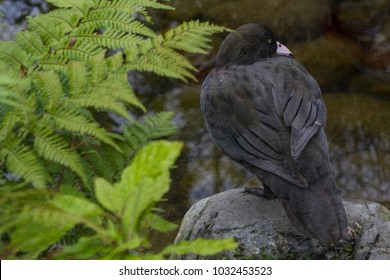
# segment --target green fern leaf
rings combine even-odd
[[[104,30],[108,28],[114,29],[132,34],[138,34],[143,35],[149,37],[154,37],[155,33],[143,23],[134,19],[131,15],[121,11],[107,11],[103,9],[101,10],[92,10],[84,20],[80,24],[80,28],[94,28],[95,30],[102,29]]]
[[[7,139],[7,142],[2,142],[2,147],[0,151],[0,156],[1,160],[6,160],[6,164],[9,171],[15,176],[23,178],[28,182],[34,185],[37,189],[45,188],[49,180],[49,176],[40,160],[33,150],[16,140]]]
[[[112,97],[105,94],[95,93],[91,93],[86,96],[74,97],[67,100],[72,104],[80,106],[87,108],[94,108],[98,111],[105,111],[115,113],[124,117],[131,121],[130,116],[123,103],[115,101]]]
[[[157,0],[133,0],[134,3],[140,6],[145,7],[157,9],[174,10],[175,8],[171,6],[161,3]],[[124,1],[126,0],[121,0]]]
[[[119,146],[115,143],[106,131],[98,125],[98,123],[91,119],[84,116],[79,113],[74,109],[63,107],[59,107],[57,110],[46,113],[43,117],[43,120],[48,124],[52,125],[53,129],[63,129],[70,132],[79,133],[82,135],[90,135],[115,148],[120,150]]]
[[[186,77],[189,77],[196,81],[196,79],[189,71],[185,70],[181,73],[177,73],[176,69],[172,69],[172,67],[167,67],[168,65],[164,63],[161,57],[155,52],[147,57],[149,58],[143,58],[136,62],[132,62],[128,64],[127,68],[129,71],[150,72],[154,73],[160,76],[173,78],[181,80],[185,82],[187,81]]]
[[[115,81],[114,79],[110,79],[111,75],[107,80],[91,86],[91,90],[98,95],[105,95],[115,99],[119,101],[125,102],[129,105],[133,106],[140,109],[145,112],[146,108],[143,105],[138,99],[131,88],[128,83],[124,83],[123,81]]]
[[[106,50],[90,42],[85,41],[83,42],[77,41],[75,45],[71,48],[57,48],[55,52],[56,55],[61,58],[64,58],[64,60],[66,64],[69,60],[72,61],[85,61],[89,59],[90,57],[101,54],[105,53]]]
[[[127,102],[131,105],[136,106],[143,109],[143,107],[134,94],[129,86],[127,80],[118,81],[113,81],[107,77],[104,61],[97,56],[96,59],[90,60],[92,76],[87,72],[86,65],[81,62],[72,62],[69,67],[69,92],[71,97],[67,100],[72,104],[84,107],[89,107],[97,109],[99,111],[107,111],[116,113],[130,120],[129,115],[123,102]],[[89,80],[95,81],[92,84]]]
[[[82,15],[70,9],[64,10],[66,9],[57,9],[49,12],[45,14],[40,15],[40,17],[42,17],[47,21],[52,22],[62,29],[65,34],[67,34],[74,31],[79,23],[82,17]]]
[[[45,22],[45,17],[27,17],[28,23],[28,29],[37,34],[42,41],[47,46],[51,47],[55,47],[58,43],[65,35],[65,30],[61,29],[58,25],[53,25],[55,24],[48,25],[46,21]]]
[[[91,44],[111,49],[115,49],[124,48],[134,45],[143,41],[142,37],[138,35],[125,32],[115,29],[107,28],[102,35],[92,34],[80,34],[75,37],[79,40],[82,40]]]
[[[88,69],[88,79],[89,83],[94,84],[96,84],[106,79],[110,72],[108,68],[107,62],[104,58],[105,54],[101,53],[103,54],[96,55],[92,57],[87,61]]]
[[[144,122],[136,122],[129,124],[124,124],[122,128],[124,138],[125,138],[128,148],[126,151],[127,156],[131,157],[141,148],[147,144],[151,141],[158,140],[162,138],[173,134],[177,129],[172,120],[174,113],[172,112],[162,112],[158,114],[146,116]]]
[[[36,34],[30,31],[27,30],[16,33],[15,37],[15,41],[19,47],[25,51],[27,53],[28,53],[33,56],[38,57],[42,56],[48,49],[48,47],[44,46],[44,45],[40,38],[36,36]]]
[[[161,65],[168,70],[175,72],[185,77],[194,78],[190,72],[191,71],[196,71],[196,69],[185,57],[174,50],[165,46],[166,43],[161,35],[157,37],[152,39],[145,40],[140,44],[137,45],[138,52],[133,48],[126,51],[126,55],[127,54],[132,51],[132,55],[127,59],[130,65],[134,63],[144,62],[149,64],[156,65]],[[131,56],[132,61],[129,60]]]
[[[73,150],[69,148],[69,143],[63,139],[60,135],[56,133],[48,127],[39,127],[34,130],[35,138],[34,143],[34,147],[38,154],[39,155],[47,160],[56,162],[68,167],[80,176],[84,182],[87,182],[87,177],[84,169],[82,165],[80,164],[81,160],[80,156]]]
[[[12,110],[8,111],[6,111],[1,114],[0,136],[0,142],[2,142],[11,137],[14,130],[19,121],[17,117],[15,116],[15,112]]]
[[[102,145],[98,146],[91,144],[84,144],[82,148],[81,152],[83,156],[83,160],[87,170],[94,174],[92,181],[97,177],[107,178],[105,179],[112,181],[118,180],[117,176],[119,176],[120,172],[126,167],[131,159],[128,157],[126,153],[119,152],[111,147],[102,147]],[[127,151],[122,142],[121,148],[123,151]]]
[[[164,34],[165,41],[164,45],[171,48],[185,51],[191,53],[199,53],[206,54],[211,47],[210,42],[209,36],[213,34],[232,30],[217,25],[211,24],[207,22],[200,22],[196,20],[196,21],[185,22],[175,28],[171,29]]]
[[[177,127],[176,126],[172,121],[172,120],[174,116],[174,112],[161,112],[156,115],[155,116],[151,115],[145,117],[145,122],[148,126],[150,132],[148,136],[150,140],[156,140],[171,135],[177,131]]]
[[[93,0],[45,0],[48,2],[58,7],[69,8],[74,8],[82,13],[86,13],[93,5],[94,4]]]
[[[20,73],[21,69],[21,67],[25,67],[31,64],[31,61],[27,53],[12,42],[4,41],[0,41],[0,58],[3,62],[7,63],[10,70],[12,69],[13,73]]]
[[[87,69],[85,63],[81,62],[73,61],[73,62],[69,64],[68,71],[68,79],[69,95],[74,97],[75,96],[80,96],[85,94],[88,92],[88,88],[87,83],[88,83],[87,74]]]
[[[104,8],[106,11],[111,12],[119,11],[128,13],[130,15],[140,14],[144,16],[145,18],[149,17],[145,7],[139,5],[134,2],[136,1],[120,0],[109,1],[103,0],[99,0],[95,2],[98,9]]]
[[[9,106],[26,111],[30,109],[23,104],[25,98],[24,91],[28,90],[29,84],[29,79],[25,79],[23,80],[5,75],[0,75],[0,103],[4,109]]]
[[[67,62],[68,64],[68,60],[66,57],[62,57],[56,56],[53,54],[49,54],[41,59],[39,65],[38,69],[40,70],[53,71],[66,75],[67,71],[68,71],[68,67]]]
[[[0,104],[5,105],[10,107],[19,108],[19,110],[22,106],[22,103],[21,105],[19,96],[15,95],[15,92],[11,91],[0,86]]]
[[[39,97],[38,97],[43,105],[43,109],[50,111],[57,106],[59,101],[63,96],[63,89],[61,81],[57,73],[51,71],[41,72],[43,71],[34,73],[34,81],[36,85],[39,90]]]

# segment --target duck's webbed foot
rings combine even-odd
[[[277,197],[272,191],[269,187],[265,186],[263,188],[259,188],[257,187],[253,188],[247,187],[245,188],[245,192],[251,194],[268,199],[272,199]]]

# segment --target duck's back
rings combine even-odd
[[[329,162],[327,142],[324,130],[326,119],[326,111],[318,84],[304,67],[291,58],[277,57],[257,62],[251,65],[232,66],[212,70],[203,83],[201,95],[201,109],[209,131],[214,141],[228,156],[242,164],[253,172],[279,197],[292,223],[304,234],[328,241],[340,238],[345,234],[346,228],[345,212],[335,184]],[[323,214],[328,217],[319,219]]]

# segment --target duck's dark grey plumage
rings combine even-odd
[[[323,241],[330,242],[344,237],[346,233],[346,214],[333,175],[329,160],[327,140],[324,130],[326,119],[326,110],[318,84],[305,68],[293,59],[286,57],[271,57],[277,47],[271,46],[271,53],[254,58],[252,63],[238,63],[233,59],[229,62],[226,53],[228,44],[231,48],[238,45],[223,43],[224,51],[220,50],[218,66],[210,72],[203,84],[201,94],[201,108],[209,132],[215,144],[221,148],[224,153],[256,174],[267,190],[271,190],[280,200],[290,220],[302,234],[315,237]],[[225,41],[241,40],[241,47],[253,43],[253,39],[247,39],[246,33],[258,32],[259,36],[273,36],[265,26],[252,24],[239,28],[237,34],[230,34]],[[270,39],[265,38],[264,43],[269,43]]]

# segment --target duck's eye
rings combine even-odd
[[[268,43],[271,44],[272,43],[272,39],[268,39]]]

